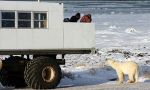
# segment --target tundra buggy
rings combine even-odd
[[[7,86],[22,87],[27,86],[31,87],[35,89],[49,89],[56,88],[60,81],[62,76],[60,65],[65,64],[65,60],[64,55],[67,54],[89,54],[94,52],[95,42],[95,29],[93,23],[79,23],[63,22],[64,17],[63,14],[64,10],[63,9],[63,3],[36,2],[28,1],[0,1],[0,55],[8,55],[9,57],[2,60],[2,68],[0,72],[0,80],[3,86]],[[55,58],[58,54],[62,55],[62,58]]]

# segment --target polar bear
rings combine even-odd
[[[130,83],[134,83],[137,82],[138,78],[139,71],[139,67],[138,64],[132,61],[128,61],[121,63],[122,62],[118,62],[112,59],[106,59],[108,64],[114,69],[115,69],[118,76],[119,81],[118,82],[119,84],[123,83],[124,79],[124,75],[127,74],[129,78],[130,79],[126,82]]]

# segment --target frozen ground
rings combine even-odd
[[[140,71],[139,82],[150,82],[150,45],[149,47],[150,42],[150,38],[149,33],[150,35],[150,29],[149,31],[150,26],[149,24],[150,22],[149,17],[150,19],[150,14],[102,14],[104,15],[93,14],[93,19],[96,24],[96,42],[97,54],[91,55],[66,55],[66,65],[62,67],[63,72],[64,70],[65,75],[61,82],[60,87],[63,86],[70,86],[94,85],[98,84],[111,83],[112,79],[116,81],[117,76],[114,70],[113,70],[109,67],[105,65],[105,59],[109,57],[111,57],[115,59],[123,62],[127,60],[132,60],[138,63],[140,67]],[[126,79],[127,81],[127,76]]]
[[[66,58],[67,63],[66,65],[62,67],[62,69],[64,73],[64,77],[61,82],[59,86],[61,87],[68,86],[79,86],[94,85],[108,83],[106,84],[111,83],[112,85],[112,81],[114,81],[113,84],[117,82],[116,81],[117,76],[114,70],[110,67],[105,64],[105,58],[110,57],[112,57],[122,62],[129,60],[132,60],[138,63],[140,67],[140,73],[138,82],[150,82],[150,54],[144,51],[144,49],[142,48],[138,50],[126,49],[118,49],[117,46],[114,50],[114,48],[102,50],[98,50],[98,53],[94,55],[67,55]],[[126,77],[126,81],[127,79],[129,77]],[[127,58],[129,59],[126,59]]]
[[[54,89],[52,90],[150,90],[149,84],[150,85],[149,83],[143,83],[129,84],[118,85],[113,83],[103,83],[105,84],[93,85],[84,86],[70,87],[66,87]]]

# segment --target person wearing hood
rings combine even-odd
[[[80,22],[89,23],[92,21],[91,14],[86,14],[88,15],[84,15],[81,19]]]
[[[80,18],[80,13],[76,13],[76,15],[72,16],[69,21],[72,22],[77,22]]]

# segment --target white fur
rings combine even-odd
[[[121,63],[122,62],[118,62],[112,59],[108,59],[107,62],[112,68],[116,70],[117,76],[118,74],[119,83],[123,83],[124,79],[124,75],[127,74],[129,78],[128,83],[134,83],[138,81],[139,68],[137,63],[136,63],[132,61],[128,61]]]

